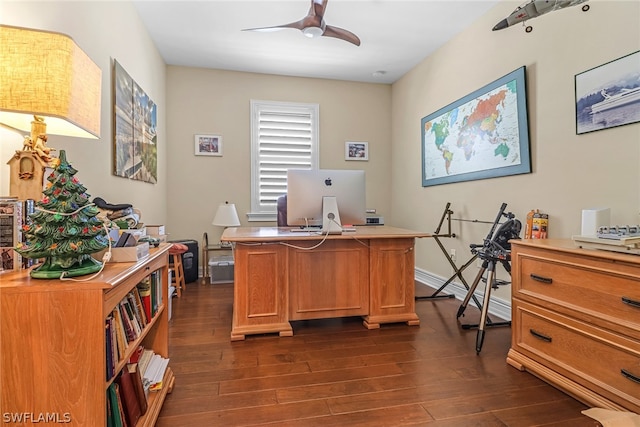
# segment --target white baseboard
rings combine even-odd
[[[511,302],[493,296],[489,305],[489,314],[500,318],[509,321],[511,320]],[[415,280],[421,284],[433,289],[434,291],[438,289],[446,282],[447,278],[440,277],[427,271],[415,268]],[[455,298],[461,301],[466,297],[467,291],[463,284],[459,282],[453,281],[439,294],[453,294]],[[474,294],[480,303],[483,304],[483,297],[484,283],[480,283],[483,285],[477,288]],[[473,280],[469,280],[465,277],[468,285],[471,286]],[[468,306],[473,305],[475,308],[475,303],[471,302]],[[481,287],[480,292],[477,290]]]

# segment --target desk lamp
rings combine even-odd
[[[24,146],[10,160],[10,195],[22,200],[30,199],[40,200],[45,167],[53,166],[55,160],[51,153],[52,149],[47,146],[47,127],[50,134],[97,139],[100,132],[101,70],[66,34],[9,26],[0,24],[0,124],[18,131],[30,132],[30,136],[24,136]]]
[[[10,195],[22,200],[30,199],[38,200],[36,211],[31,217],[33,223],[24,228],[28,241],[17,246],[16,251],[28,258],[45,258],[45,263],[30,272],[33,278],[58,278],[64,275],[68,277],[92,273],[102,268],[102,263],[93,260],[89,254],[104,249],[108,243],[97,216],[98,209],[89,203],[85,187],[73,176],[77,172],[67,161],[64,151],[55,159],[47,145],[47,126],[51,134],[97,139],[100,132],[101,70],[66,34],[9,26],[0,25],[0,124],[19,131],[30,131],[30,135],[24,137],[24,146],[10,160]],[[42,196],[44,171],[47,166],[55,169],[48,179],[49,183]]]
[[[215,215],[212,225],[225,227],[229,227],[240,226],[241,224],[234,204],[230,204],[227,200],[224,204],[220,204]],[[229,247],[232,245],[228,242],[220,242],[220,247]]]

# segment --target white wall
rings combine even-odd
[[[210,242],[217,242],[223,229],[211,225],[217,206],[227,200],[235,203],[243,226],[275,226],[275,221],[268,223],[248,223],[246,214],[250,209],[251,138],[250,125],[250,100],[319,103],[320,167],[332,169],[364,169],[367,176],[367,205],[384,213],[390,212],[391,186],[389,178],[391,171],[391,85],[386,85],[291,77],[183,67],[169,66],[167,74],[167,103],[170,120],[167,128],[169,167],[169,223],[175,236],[200,240],[203,233],[207,231]],[[194,156],[194,134],[222,134],[223,157]],[[369,145],[369,161],[344,161],[344,141],[367,141]]]
[[[393,157],[392,166],[392,216],[397,226],[434,232],[447,202],[452,202],[453,218],[493,221],[502,202],[524,222],[525,214],[533,208],[550,215],[550,237],[568,238],[581,232],[581,209],[602,206],[611,207],[612,224],[638,224],[640,203],[640,123],[579,135],[575,132],[575,114],[574,75],[640,49],[640,1],[593,1],[587,14],[576,7],[558,11],[529,21],[535,29],[527,35],[521,25],[494,32],[491,28],[521,2],[506,1],[499,4],[474,24],[421,63],[393,85],[392,100]],[[420,119],[524,65],[527,69],[527,86],[531,150],[533,173],[522,175],[427,187],[421,187]],[[446,247],[457,249],[458,264],[470,257],[469,244],[482,242],[491,227],[486,224],[453,221],[453,231],[460,237],[442,240]],[[424,239],[417,243],[416,265],[418,269],[448,278],[453,272],[433,239]],[[470,283],[477,271],[475,266],[464,275]],[[508,300],[510,290],[507,286],[497,294]]]
[[[58,150],[65,148],[68,160],[78,171],[77,176],[92,197],[101,197],[110,203],[131,203],[142,211],[143,221],[147,223],[166,223],[166,193],[167,189],[166,146],[165,64],[140,21],[136,11],[129,2],[83,1],[72,2],[62,1],[4,1],[0,2],[0,23],[11,25],[61,32],[70,36],[102,70],[101,131],[99,140],[73,138],[50,135],[48,145]],[[120,178],[113,175],[112,102],[111,64],[115,58],[158,106],[158,184],[152,184]],[[8,195],[9,185],[9,172],[6,162],[16,150],[22,148],[22,136],[2,128],[0,132],[0,195]]]

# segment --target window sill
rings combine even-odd
[[[247,218],[249,222],[273,222],[277,221],[277,214],[275,213],[253,212],[250,212],[248,213],[247,214]]]

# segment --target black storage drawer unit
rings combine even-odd
[[[195,240],[173,240],[168,243],[179,243],[183,244],[188,247],[188,250],[182,254],[182,260],[184,272],[185,279],[185,283],[189,283],[197,281],[198,279],[199,266],[198,261],[199,257],[198,246],[198,242]]]

